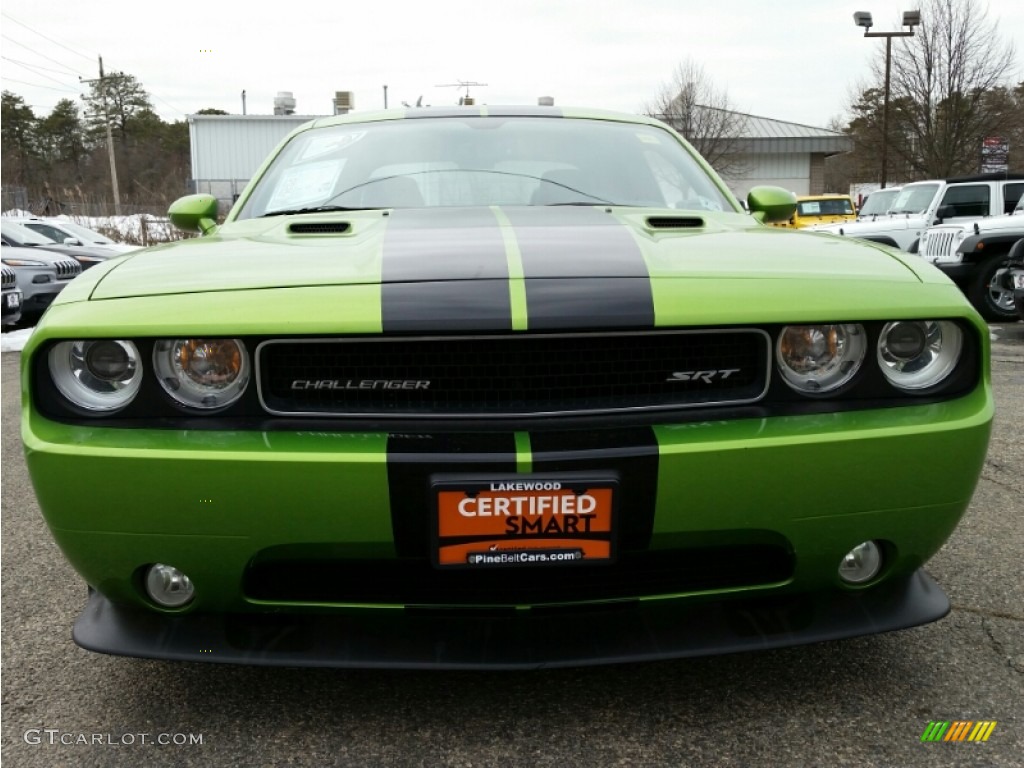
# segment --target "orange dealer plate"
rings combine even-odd
[[[607,476],[522,475],[502,478],[435,478],[432,487],[436,504],[434,560],[436,566],[447,568],[504,567],[608,563],[614,559],[615,512],[617,501],[617,479]]]

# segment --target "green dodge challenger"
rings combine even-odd
[[[54,538],[89,590],[73,639],[93,651],[153,658],[271,665],[463,668],[528,668],[670,658],[778,647],[900,629],[936,620],[949,612],[948,598],[923,569],[966,511],[984,461],[993,413],[987,328],[954,284],[919,258],[867,242],[765,227],[790,215],[796,200],[784,189],[755,187],[744,208],[685,140],[656,120],[610,113],[539,107],[415,108],[316,120],[296,130],[274,151],[219,226],[215,199],[195,194],[173,204],[174,224],[203,236],[126,255],[89,270],[63,290],[23,351],[23,441],[39,503]]]

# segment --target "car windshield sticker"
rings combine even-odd
[[[300,161],[308,161],[326,154],[340,151],[363,139],[367,131],[358,131],[335,135],[329,135],[309,138],[299,158]]]
[[[337,159],[312,163],[288,169],[284,173],[268,205],[268,209],[290,208],[301,204],[322,201],[330,195],[343,163]]]

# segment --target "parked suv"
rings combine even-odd
[[[107,248],[90,246],[70,245],[56,242],[52,239],[22,224],[10,217],[3,217],[0,221],[0,240],[7,245],[29,248],[37,248],[72,257],[80,263],[83,270],[117,256],[121,254]]]
[[[23,320],[33,320],[41,316],[61,290],[83,271],[81,264],[71,257],[40,248],[33,248],[13,246],[4,242],[0,248],[3,265],[11,268],[16,272],[18,285],[22,292],[21,310]]]
[[[2,265],[2,272],[2,310],[2,326],[17,324],[21,317],[22,293],[18,286],[16,272],[6,265]]]
[[[99,248],[117,253],[124,253],[137,250],[138,246],[129,245],[117,242],[106,236],[68,219],[33,217],[4,217],[9,221],[18,223],[58,244],[91,248]]]
[[[1009,215],[963,220],[931,227],[921,237],[919,255],[939,268],[961,286],[971,301],[983,316],[990,320],[1011,320],[1017,317],[1007,264],[1010,251],[1014,244],[1024,238],[1024,195],[1017,200],[1016,207]]]
[[[857,212],[857,219],[871,218],[872,219],[880,215],[884,215],[888,213],[889,209],[902,189],[899,185],[876,190],[870,193],[864,198],[860,207]]]
[[[811,196],[801,196],[797,198],[797,209],[788,221],[777,223],[773,226],[797,228],[804,228],[818,224],[822,224],[854,221],[857,216],[856,208],[850,195],[826,194]]]
[[[931,226],[987,216],[996,216],[1011,212],[1024,191],[1024,174],[989,174],[976,176],[916,182],[904,186],[891,205],[887,214],[846,224],[820,225],[808,228],[809,231],[824,231],[879,242],[911,252],[917,252],[921,235]]]

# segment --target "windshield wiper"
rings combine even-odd
[[[332,205],[317,206],[292,209],[282,209],[269,212],[261,215],[260,218],[273,216],[288,215],[322,212],[345,211],[378,210],[378,208],[356,207],[351,207]]]
[[[545,203],[534,207],[551,207],[574,206],[583,206],[590,207],[611,205],[618,207],[636,207],[629,204],[615,203],[614,202],[595,199],[596,200]]]

